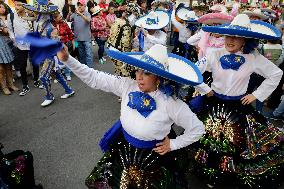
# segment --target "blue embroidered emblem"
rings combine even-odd
[[[152,111],[156,110],[156,103],[155,101],[149,94],[137,91],[136,92],[132,92],[128,94],[129,98],[128,106],[133,109],[136,109],[141,115],[145,117],[145,118],[149,116],[149,115]]]
[[[146,20],[146,24],[149,25],[158,24],[159,23],[159,19],[158,16],[155,20],[155,18],[147,18]]]
[[[234,54],[228,54],[230,55],[225,55],[220,58],[221,65],[223,69],[232,69],[236,71],[238,70],[241,65],[245,63],[245,58],[243,56]]]

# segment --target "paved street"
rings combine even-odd
[[[57,100],[50,106],[46,108],[39,107],[45,91],[31,87],[31,91],[26,97],[21,97],[15,93],[11,96],[5,96],[0,93],[0,141],[5,145],[4,152],[7,153],[17,149],[30,150],[34,156],[35,177],[37,183],[42,183],[45,189],[85,189],[84,181],[102,154],[98,146],[98,142],[105,131],[118,119],[119,113],[119,108],[118,97],[107,93],[96,90],[92,90],[75,77],[73,77],[71,84],[76,93],[73,98],[63,100],[58,98],[63,94],[63,90],[59,84],[52,83],[52,88]],[[112,72],[113,68],[111,63],[100,65],[96,63],[95,68],[109,72]],[[201,181],[193,179],[190,184],[192,189],[206,188]],[[17,87],[21,83],[17,80]]]

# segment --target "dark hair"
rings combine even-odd
[[[9,13],[9,6],[3,2],[0,2],[0,5],[3,5],[5,9],[4,17],[5,16],[6,16],[6,18]]]
[[[245,40],[245,44],[243,48],[243,53],[245,54],[249,54],[255,50],[258,46],[259,44],[259,40],[257,39],[249,39],[251,38]]]

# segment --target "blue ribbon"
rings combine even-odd
[[[156,110],[156,103],[155,101],[149,94],[137,91],[136,92],[132,92],[128,94],[129,98],[128,106],[133,109],[136,109],[141,115],[145,117],[145,118],[149,116],[149,115],[152,111]]]
[[[243,56],[234,54],[228,54],[230,55],[225,55],[220,58],[221,65],[223,69],[232,69],[236,71],[238,70],[241,65],[245,63],[245,58]]]
[[[239,100],[246,95],[244,94],[245,95],[235,96],[229,96],[221,94],[214,92],[214,96],[216,96],[216,97],[221,99],[224,100]]]
[[[228,28],[232,29],[241,30],[250,31],[251,29],[246,27],[235,25],[229,25]]]
[[[144,47],[144,36],[142,31],[141,30],[138,34],[139,46],[140,49],[139,50],[143,51]]]
[[[142,61],[146,62],[155,66],[163,70],[164,70],[168,69],[166,68],[165,67],[163,64],[149,56],[150,55],[144,54],[143,54],[140,59]]]

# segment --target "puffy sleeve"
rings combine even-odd
[[[193,35],[189,38],[187,39],[187,43],[190,45],[197,46],[201,38],[202,34],[203,32],[204,34],[203,30],[200,30],[200,31]]]
[[[148,38],[152,43],[157,44],[166,45],[167,37],[166,33],[161,31],[160,32],[159,34],[161,34],[157,37],[153,36],[155,35],[149,35],[149,34],[145,37]]]
[[[283,71],[270,61],[266,58],[260,54],[258,54],[257,53],[256,58],[253,64],[254,66],[254,72],[264,77],[265,79],[259,87],[252,93],[259,101],[263,101],[269,97],[272,92],[276,89],[281,79],[283,72]]]
[[[183,134],[179,136],[175,139],[171,139],[170,142],[170,146],[171,150],[176,150],[187,146],[199,140],[205,132],[205,128],[203,124],[197,117],[190,109],[187,104],[178,99],[177,100],[171,99],[167,107],[167,110],[169,114],[169,117],[173,120],[175,124],[184,128],[185,129],[184,134]]]
[[[78,77],[85,83],[92,88],[102,90],[106,92],[111,92],[118,96],[122,95],[123,91],[127,89],[133,81],[129,78],[120,77],[106,73],[101,71],[95,70],[92,68],[90,68],[86,65],[82,64],[77,60],[71,56],[69,56],[69,58],[65,63],[68,68]]]
[[[206,71],[212,72],[211,71],[211,65],[210,61],[211,59],[209,54],[207,59],[207,56],[204,57],[197,62],[195,63],[197,67],[198,67],[202,74],[203,73]],[[204,95],[208,93],[212,90],[208,85],[203,82],[204,83],[198,84],[200,85],[195,86],[195,89],[202,95]]]

